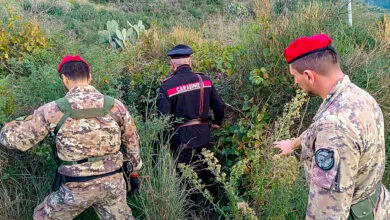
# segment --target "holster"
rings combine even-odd
[[[131,162],[127,161],[126,160],[123,164],[122,169],[125,181],[126,181],[126,186],[127,192],[131,192],[130,175],[133,169]]]

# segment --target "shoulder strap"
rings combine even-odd
[[[108,113],[119,125],[119,121],[115,114],[110,110],[114,107],[115,101],[116,100],[112,97],[108,96],[104,96],[104,104],[103,108],[107,115]]]
[[[60,108],[61,112],[65,113],[68,112],[70,113],[72,110],[71,106],[67,99],[65,98],[67,97],[62,97],[64,98],[61,98],[55,101],[58,107]]]
[[[68,117],[70,117],[74,119],[91,118],[102,117],[108,114],[118,123],[117,117],[116,117],[114,113],[111,112],[111,110],[114,106],[114,103],[115,99],[109,96],[104,96],[104,104],[103,108],[96,108],[82,109],[76,110],[72,109],[70,104],[66,98],[65,97],[60,99],[56,100],[57,105],[64,114],[64,115],[59,122],[56,127],[54,133],[56,136],[61,127]]]
[[[196,74],[199,80],[200,88],[200,100],[199,113],[199,117],[202,118],[204,109],[204,85],[201,75],[197,74]]]
[[[55,101],[61,112],[64,113],[63,117],[61,118],[54,131],[54,133],[56,136],[58,132],[62,125],[65,121],[70,115],[72,111],[70,104],[66,98],[66,96]]]
[[[114,106],[114,98],[113,98],[109,96],[104,96],[104,104],[103,109],[107,112],[111,111],[111,110]]]

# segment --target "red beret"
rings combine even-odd
[[[63,65],[68,62],[77,61],[82,62],[86,64],[88,68],[89,71],[90,69],[90,68],[88,64],[85,60],[82,59],[80,55],[76,55],[74,56],[65,56],[62,60],[60,64],[58,66],[58,71],[60,74],[60,71]]]
[[[290,43],[288,47],[284,50],[284,56],[289,65],[290,64],[295,61],[303,57],[312,53],[327,49],[332,49],[328,47],[332,42],[331,38],[325,34],[317,34],[309,37],[305,36],[301,37]]]

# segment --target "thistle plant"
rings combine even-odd
[[[214,203],[214,198],[211,194],[205,187],[206,187],[204,183],[203,184],[201,179],[199,179],[198,175],[191,166],[187,165],[186,165],[183,163],[179,163],[178,166],[181,172],[181,178],[187,180],[192,187],[203,195],[205,199],[207,199],[209,202]]]
[[[301,111],[302,107],[308,100],[307,94],[302,90],[297,90],[297,94],[296,95],[290,103],[288,103],[284,106],[284,110],[282,116],[278,118],[278,119],[275,124],[274,139],[274,140],[278,140],[291,137],[291,128],[294,124],[296,120],[301,118]]]

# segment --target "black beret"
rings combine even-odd
[[[189,57],[192,53],[193,55],[193,50],[188,46],[183,44],[178,44],[169,51],[168,52],[168,56],[172,57],[170,58],[174,58]]]

